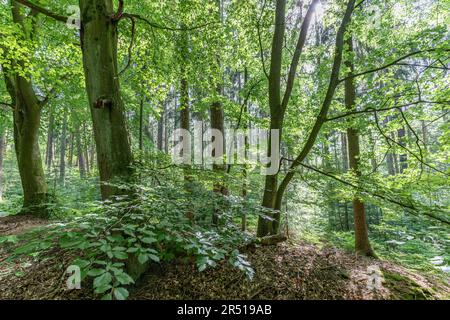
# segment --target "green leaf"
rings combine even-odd
[[[159,257],[153,254],[150,254],[148,255],[150,259],[156,262],[160,262],[160,261]]]
[[[100,299],[103,300],[112,300],[112,294],[110,293],[106,294]]]
[[[116,276],[117,281],[123,285],[126,285],[134,283],[134,281],[129,275],[124,272],[121,273],[117,275]]]
[[[147,244],[151,244],[157,242],[157,239],[152,237],[145,237],[141,238],[141,241]]]
[[[144,264],[149,260],[149,256],[146,254],[139,254],[138,256],[138,260],[140,264]]]
[[[113,253],[114,257],[116,257],[118,259],[124,260],[128,258],[128,256],[126,252],[118,251],[114,251]]]
[[[107,272],[95,278],[93,284],[95,288],[101,287],[110,284],[112,280],[112,275],[108,272]]]
[[[113,287],[109,284],[102,286],[96,288],[94,292],[98,294],[100,294],[106,292],[106,291],[111,289]]]
[[[95,277],[100,275],[106,272],[106,270],[104,269],[92,269],[87,273],[89,277],[90,276]]]
[[[129,294],[129,293],[125,288],[119,287],[114,289],[114,295],[117,300],[126,300],[128,298]]]

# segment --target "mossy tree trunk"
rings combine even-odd
[[[100,177],[102,198],[106,199],[112,196],[125,193],[124,191],[109,184],[114,181],[121,180],[129,181],[133,171],[131,167],[133,159],[126,123],[124,106],[120,92],[117,58],[117,50],[118,32],[117,28],[118,20],[114,19],[113,0],[80,0],[81,20],[81,43],[86,86],[93,124],[97,153],[97,160]]]
[[[13,68],[3,66],[6,88],[12,100],[13,112],[14,136],[15,148],[23,192],[23,205],[21,213],[31,214],[44,217],[48,216],[48,190],[43,167],[39,145],[39,132],[42,108],[46,101],[40,101],[37,97],[30,80],[20,73],[12,71],[17,69],[24,70],[24,63],[20,60],[12,60]],[[12,1],[12,13],[13,21],[21,28],[23,40],[31,36],[27,26],[28,22],[20,5]]]

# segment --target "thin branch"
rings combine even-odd
[[[412,204],[405,204],[400,201],[378,193],[376,193],[362,189],[361,186],[356,185],[350,182],[344,180],[330,173],[321,170],[303,163],[300,163],[300,165],[308,169],[333,179],[343,184],[351,187],[361,192],[378,198],[400,206],[407,209],[418,212],[419,210]],[[425,215],[431,218],[450,225],[450,221],[438,216],[433,214],[425,209],[424,211],[420,211]]]
[[[130,44],[128,48],[128,58],[126,66],[119,72],[119,76],[123,74],[129,67],[131,65],[132,59],[132,52],[135,40],[135,36],[136,26],[135,18],[131,17],[127,17],[130,19],[131,23],[131,37]]]
[[[423,53],[432,52],[436,51],[438,49],[432,48],[434,49],[421,50],[412,52],[405,55],[383,66],[368,70],[359,73],[353,74],[339,80],[339,83],[341,83],[348,79],[354,78],[368,74],[383,70],[384,69],[389,68],[389,67],[397,64],[401,61],[410,57],[416,55]],[[450,51],[450,49],[444,49],[444,51]]]
[[[354,10],[361,6],[365,1],[366,0],[362,0],[357,4],[355,5]]]
[[[430,65],[425,65],[410,63],[396,63],[395,65],[407,66],[416,67],[422,67],[428,69],[435,69],[446,70],[450,70],[450,68],[446,67],[447,66],[442,67]]]
[[[326,122],[340,119],[346,117],[358,114],[377,112],[386,111],[400,108],[407,107],[412,105],[416,105],[421,103],[438,104],[443,104],[445,105],[450,104],[450,101],[433,101],[419,100],[414,102],[398,106],[394,106],[382,108],[377,108],[377,109],[370,107],[367,108],[362,110],[357,110],[350,112],[345,113],[340,115],[325,119]]]
[[[203,28],[217,23],[216,21],[207,23],[204,24],[191,27],[172,27],[168,26],[160,25],[145,18],[138,14],[128,13],[123,13],[121,18],[129,18],[131,17],[144,22],[150,26],[154,28],[171,31],[190,31]]]
[[[244,108],[247,104],[253,90],[262,80],[260,79],[252,85],[247,93],[246,98],[245,96],[244,101],[241,105],[240,112],[237,124],[236,125],[235,130],[238,130],[240,127],[241,122]],[[230,163],[227,168],[227,173],[228,175],[231,171],[231,169],[232,165]]]
[[[245,98],[244,97],[244,101],[241,105],[240,112],[237,124],[235,130],[238,130],[240,127],[240,125],[242,117],[244,107],[246,106],[253,90],[262,80],[259,80],[253,84],[250,88]]]
[[[66,16],[60,15],[42,7],[32,3],[30,1],[24,0],[13,0],[33,10],[52,18],[60,22],[66,23],[68,21],[68,17]]]
[[[124,2],[123,0],[119,0],[119,4],[118,8],[117,13],[115,13],[112,17],[113,21],[119,21],[123,15],[124,6]]]
[[[423,152],[419,142],[420,142],[420,138],[410,124],[405,115],[402,109],[399,106],[398,111],[400,112],[403,119],[405,123],[410,130],[412,132],[416,139],[415,141],[417,148],[418,146],[419,154],[421,159],[420,164],[421,169],[420,176],[422,175],[423,169],[423,162],[424,157],[423,156]]]
[[[290,99],[296,75],[296,73],[299,62],[307,36],[309,27],[312,19],[313,14],[317,5],[319,4],[319,0],[313,0],[309,7],[305,17],[303,21],[294,54],[291,63],[286,86],[285,94],[284,94],[281,106],[281,111],[286,109]]]
[[[381,128],[379,124],[377,112],[375,111],[374,110],[375,119],[377,128],[380,133],[386,140],[391,142],[405,150],[420,162],[424,165],[444,175],[449,176],[447,173],[425,162],[418,156],[408,148],[404,146],[385,134]]]
[[[444,117],[448,114],[450,113],[450,111],[448,111],[444,113],[432,120],[425,126],[427,127],[431,125],[431,124]]]
[[[260,52],[260,57],[263,71],[267,79],[269,79],[269,77],[265,64],[264,53],[262,43],[260,28],[260,24],[264,10],[265,10],[266,2],[265,0],[263,3],[263,8],[262,6],[261,12],[256,24],[258,37],[258,41]]]

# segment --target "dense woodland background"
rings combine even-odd
[[[5,286],[2,298],[66,298],[64,271],[70,264],[80,266],[84,289],[75,298],[125,299],[135,291],[134,298],[368,298],[449,298],[448,276],[450,259],[449,210],[450,0],[391,1],[387,0],[180,0],[166,1],[60,0],[2,0],[0,8],[0,108],[0,278]],[[204,135],[210,129],[277,129],[280,133],[281,167],[276,175],[260,175],[261,164],[224,164],[225,155],[211,152],[217,162],[177,165],[172,162],[173,134],[178,128],[194,131],[194,122],[201,122]],[[341,281],[355,281],[355,270],[369,278],[371,271],[384,277],[385,288],[360,289],[359,293],[342,293]],[[222,289],[200,296],[182,291],[176,283],[179,264],[198,269],[187,273],[185,285],[210,292],[201,286],[219,281]],[[216,280],[229,275],[228,267],[241,269],[247,289],[233,290],[236,280]],[[290,282],[294,271],[315,268],[298,287]],[[49,296],[24,284],[31,280],[54,288]],[[255,151],[258,146],[248,139],[244,141],[246,155]],[[279,259],[286,261],[280,270],[267,268]],[[149,277],[157,266],[163,268],[159,280]],[[155,295],[159,283],[171,295]],[[45,268],[59,268],[52,281]],[[37,271],[47,273],[46,280],[32,278]],[[271,154],[270,142],[259,149]],[[260,285],[264,274],[273,279]],[[276,287],[286,277],[286,288]],[[140,278],[141,286],[132,285]]]

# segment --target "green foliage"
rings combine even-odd
[[[149,183],[157,177],[151,169],[146,172],[139,171],[140,183],[128,184],[122,183],[116,184],[133,196],[122,196],[110,201],[93,203],[78,216],[68,215],[66,221],[52,224],[36,233],[27,236],[26,244],[20,241],[13,254],[14,257],[26,254],[36,256],[43,254],[50,248],[55,246],[67,251],[71,251],[75,257],[73,264],[80,267],[83,279],[92,279],[95,293],[103,299],[126,299],[128,295],[127,287],[135,282],[129,273],[131,257],[135,257],[141,265],[170,262],[175,259],[188,260],[194,258],[199,272],[216,265],[225,259],[252,279],[254,272],[244,255],[239,253],[238,247],[252,240],[249,235],[241,232],[233,219],[242,215],[241,210],[249,210],[244,206],[236,203],[229,205],[211,192],[199,187],[197,191],[186,191],[178,179],[168,180],[170,174],[176,174],[176,170],[166,170],[165,180],[159,184]],[[219,226],[211,227],[211,215],[218,207],[221,211]],[[15,236],[0,239],[6,243],[15,243],[19,241]],[[186,217],[188,211],[193,213],[194,218],[190,219]]]

